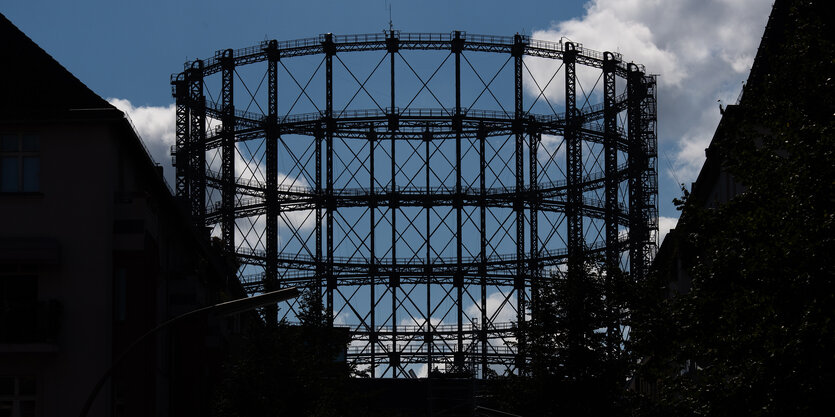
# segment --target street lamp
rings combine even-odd
[[[81,412],[79,417],[86,417],[97,395],[109,378],[114,370],[134,348],[150,336],[165,328],[185,319],[204,314],[213,313],[219,315],[232,315],[297,297],[301,294],[296,287],[290,287],[253,296],[220,303],[190,311],[161,323],[138,338],[118,356],[112,365],[98,381],[93,390],[88,397]]]

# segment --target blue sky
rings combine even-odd
[[[187,59],[210,57],[218,49],[246,47],[267,39],[295,39],[330,32],[341,34],[378,32],[388,27],[390,2],[395,29],[412,32],[447,32],[458,29],[472,33],[508,35],[519,32],[538,38],[556,40],[565,35],[591,49],[620,51],[626,59],[645,64],[649,72],[659,74],[659,173],[662,230],[673,225],[677,214],[670,201],[679,195],[677,182],[689,184],[697,175],[707,145],[719,119],[718,101],[733,103],[746,77],[770,9],[771,0],[629,0],[549,1],[321,1],[170,1],[148,0],[142,2],[83,0],[72,2],[52,0],[4,0],[0,11],[25,33],[98,94],[113,101],[128,112],[157,160],[167,164],[167,148],[173,140],[173,111],[168,79],[171,73],[179,72]]]
[[[554,2],[550,1],[531,2],[527,7],[512,7],[515,1],[388,1],[382,0],[356,1],[303,0],[299,1],[118,1],[82,0],[78,1],[6,0],[0,10],[31,38],[102,97],[129,98],[134,105],[167,105],[171,100],[168,75],[181,70],[184,60],[210,56],[218,49],[245,47],[265,39],[296,39],[326,33],[346,34],[378,32],[388,27],[389,15],[386,4],[392,4],[392,19],[396,29],[415,32],[448,32],[452,30],[505,35],[549,27],[552,20],[561,20],[580,15],[583,11],[583,1]]]
[[[644,64],[648,72],[658,75],[659,189],[661,236],[674,225],[678,215],[670,201],[680,193],[678,184],[694,181],[704,159],[704,152],[720,119],[719,102],[733,104],[748,73],[770,9],[771,0],[691,0],[445,1],[391,0],[394,28],[406,32],[442,32],[457,30],[480,34],[510,35],[522,33],[537,39],[556,41],[565,36],[589,49],[621,52],[626,60]],[[2,13],[95,92],[128,113],[153,157],[164,166],[171,179],[169,148],[174,142],[174,109],[168,76],[182,70],[184,61],[212,56],[219,49],[248,47],[266,39],[291,40],[331,32],[337,34],[376,33],[388,28],[389,14],[386,0],[354,1],[301,0],[297,1],[198,1],[4,0],[0,7]],[[501,290],[490,293],[485,309],[500,322],[514,321],[514,315],[504,303]],[[526,60],[534,78],[548,77],[549,68]],[[420,325],[423,318],[404,309],[401,324]],[[300,218],[289,218],[289,222],[309,230],[304,211],[299,211]],[[475,301],[465,304],[466,315],[476,317],[479,309]],[[450,317],[432,313],[432,324],[446,323]],[[336,315],[337,322],[357,323],[348,313]],[[249,235],[237,235],[238,244],[248,244]],[[527,88],[528,101],[537,94]],[[559,104],[559,91],[550,98]]]

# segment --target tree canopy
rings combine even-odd
[[[825,408],[835,385],[835,193],[835,139],[833,135],[835,88],[831,11],[822,2],[778,1],[740,104],[724,116],[732,118],[711,146],[725,170],[746,188],[743,193],[716,208],[706,208],[701,202],[685,201],[678,232],[680,261],[692,280],[691,292],[644,306],[643,321],[635,333],[637,348],[648,360],[641,371],[645,377],[658,382],[656,395],[648,397],[642,411],[662,415],[809,415]],[[663,286],[668,277],[660,273],[653,288]]]

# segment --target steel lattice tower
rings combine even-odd
[[[485,376],[488,371],[523,372],[526,361],[524,331],[538,283],[565,275],[591,256],[603,258],[609,267],[629,271],[632,279],[644,278],[657,243],[656,80],[639,65],[624,62],[618,53],[592,51],[572,42],[544,42],[521,36],[409,33],[390,31],[379,34],[319,37],[280,42],[272,40],[251,48],[218,51],[212,58],[187,62],[184,71],[171,77],[176,104],[176,191],[188,204],[195,223],[210,230],[241,261],[240,279],[252,294],[291,285],[319,291],[330,320],[351,329],[350,359],[381,377],[400,377],[416,366]],[[295,319],[296,305],[290,304],[264,310],[265,320]],[[610,323],[610,337],[620,338],[618,323]]]

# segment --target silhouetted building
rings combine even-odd
[[[738,116],[739,106],[735,104],[724,108],[722,117],[709,146],[705,151],[706,158],[696,181],[691,184],[688,201],[696,206],[704,208],[714,208],[729,201],[745,189],[727,170],[723,169],[723,158],[718,151],[718,144],[726,134],[735,130],[740,120]],[[677,225],[677,229],[671,229],[662,243],[656,255],[654,265],[656,269],[663,272],[669,279],[668,287],[669,295],[689,293],[691,286],[691,278],[682,262],[679,252],[688,249],[681,246],[685,243],[683,237],[687,227],[688,215],[686,209],[681,215]]]
[[[785,41],[784,36],[787,31],[786,20],[791,1],[777,0],[774,4],[747,81],[735,105],[720,106],[722,117],[709,146],[705,151],[706,159],[696,180],[691,185],[688,200],[693,206],[704,208],[716,208],[745,191],[745,186],[739,182],[724,167],[726,155],[721,155],[720,146],[728,135],[737,135],[740,130],[751,130],[750,122],[745,115],[745,109],[755,102],[757,98],[744,95],[745,91],[757,88],[768,71],[768,61],[774,58],[767,56],[768,46]],[[686,208],[681,214],[676,227],[667,234],[656,255],[654,266],[657,271],[667,276],[669,280],[669,295],[689,293],[691,286],[691,279],[688,275],[686,266],[682,265],[680,251],[693,249],[682,247],[687,230],[690,214]]]
[[[693,281],[689,273],[691,262],[711,248],[694,246],[691,234],[698,228],[700,220],[695,212],[701,209],[711,209],[718,208],[746,191],[745,185],[737,180],[727,169],[726,164],[731,155],[723,154],[723,145],[740,139],[751,140],[756,147],[767,133],[756,118],[755,110],[763,96],[772,61],[786,59],[774,54],[780,45],[793,40],[796,22],[789,21],[790,10],[800,2],[789,0],[775,0],[750,73],[736,104],[720,107],[722,118],[706,151],[706,159],[696,181],[692,183],[687,200],[688,204],[684,207],[675,229],[670,230],[660,247],[654,260],[653,269],[666,282],[667,296],[671,298],[691,292]],[[637,378],[632,381],[632,388],[651,395],[656,392],[656,381],[644,380]],[[677,369],[670,369],[671,373],[689,373],[698,369],[694,361],[676,364]],[[798,79],[797,83],[807,83],[811,81]],[[700,240],[707,241],[708,236],[702,236]],[[654,358],[645,358],[646,362]]]
[[[691,184],[688,201],[699,208],[714,208],[729,201],[737,195],[744,191],[745,187],[736,180],[733,175],[723,168],[723,158],[718,149],[718,144],[724,136],[735,129],[740,121],[737,116],[739,111],[739,105],[730,105],[724,108],[722,117],[709,146],[705,151],[706,158],[696,181]],[[684,209],[675,229],[670,230],[660,246],[653,263],[654,273],[660,274],[666,281],[667,297],[673,297],[691,292],[692,280],[684,255],[695,249],[688,246],[687,237],[689,216],[688,211]],[[629,384],[630,389],[635,390],[647,395],[656,395],[656,381],[647,379],[637,375]],[[681,364],[682,369],[687,370],[692,364]],[[643,361],[650,361],[654,358],[644,358]]]
[[[161,167],[155,165],[125,115],[95,94],[0,14],[0,54],[5,57],[0,70],[0,274],[0,416],[52,416],[77,414],[97,381],[131,342],[163,320],[200,306],[244,295],[234,279],[227,280],[227,268],[202,231],[195,231],[163,180]],[[99,395],[90,416],[205,415],[213,378],[225,346],[218,321],[196,320],[140,345]]]

